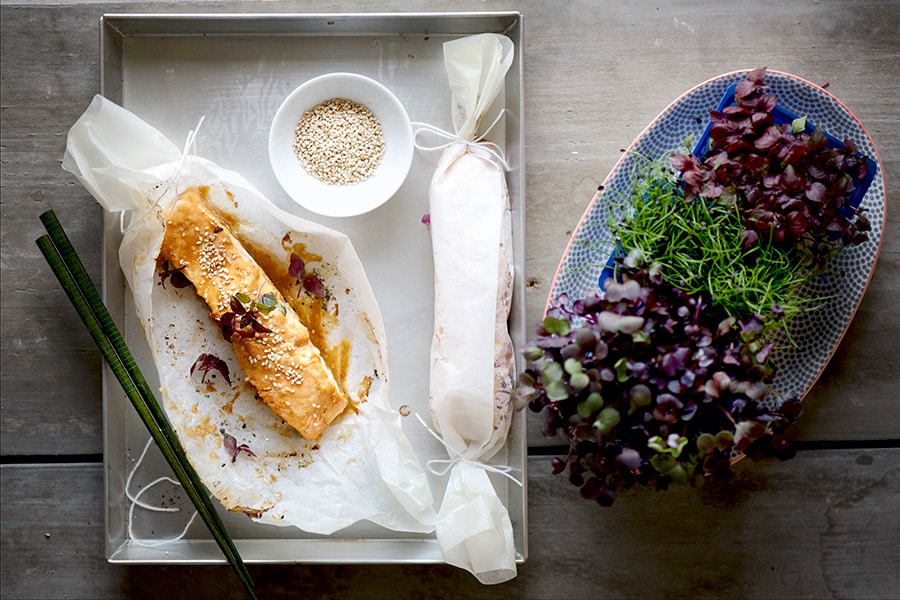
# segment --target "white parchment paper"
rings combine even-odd
[[[329,534],[364,520],[398,531],[429,532],[434,530],[433,498],[424,472],[400,425],[400,414],[389,405],[387,346],[380,311],[358,258],[347,236],[279,210],[240,175],[183,151],[139,117],[98,95],[69,133],[63,168],[71,172],[108,212],[124,211],[126,228],[118,255],[159,374],[164,407],[198,473],[212,493],[229,509],[243,511],[260,523],[295,526],[311,533]],[[359,412],[342,415],[315,444],[305,441],[255,397],[255,391],[246,383],[232,351],[193,289],[160,285],[156,262],[163,235],[163,216],[181,191],[191,186],[208,186],[210,202],[233,223],[236,237],[287,265],[294,243],[322,258],[314,264],[339,307],[326,339],[330,345],[348,341],[351,352],[345,384],[346,391],[359,402]],[[231,386],[218,377],[212,386],[189,372],[200,353],[211,353],[226,359],[231,371]],[[234,462],[222,443],[225,432],[256,454],[239,453]]]
[[[508,360],[498,361],[511,365],[512,358],[504,314],[498,320],[499,290],[511,290],[511,259],[509,198],[501,154],[480,139],[487,124],[482,122],[500,91],[513,58],[513,42],[499,34],[480,34],[444,43],[444,57],[452,94],[453,120],[457,139],[443,151],[429,189],[430,218],[435,272],[435,316],[430,385],[430,406],[435,427],[440,433],[450,456],[446,491],[439,510],[436,533],[445,561],[470,571],[484,584],[496,584],[516,577],[513,531],[507,510],[488,475],[498,469],[486,464],[504,445],[508,431],[512,407],[509,402],[510,368],[496,362],[498,348],[508,348]]]

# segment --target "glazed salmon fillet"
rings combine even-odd
[[[308,440],[318,440],[325,430],[347,407],[348,400],[316,347],[311,343],[309,331],[263,270],[210,205],[202,189],[194,187],[187,190],[180,195],[166,221],[165,234],[159,256],[189,279],[217,322],[228,321],[237,296],[253,299],[248,309],[259,327],[254,330],[230,331],[224,328],[248,381],[271,410]],[[265,310],[255,310],[252,303],[264,298],[268,303]]]

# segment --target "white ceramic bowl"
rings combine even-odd
[[[411,124],[406,110],[392,92],[379,82],[359,74],[349,73],[332,73],[316,77],[305,82],[288,95],[276,113],[270,129],[268,149],[271,166],[281,186],[299,205],[319,215],[331,217],[348,217],[366,213],[382,205],[394,195],[407,177],[412,161],[414,148]],[[372,175],[363,181],[347,184],[328,184],[309,174],[301,164],[293,149],[295,130],[305,111],[333,98],[343,98],[367,107],[380,121],[385,146],[383,157]]]

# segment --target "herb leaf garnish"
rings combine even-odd
[[[230,455],[232,463],[236,462],[237,456],[242,452],[254,457],[256,456],[250,449],[248,445],[244,444],[238,445],[237,441],[235,437],[223,431],[223,445]]]
[[[775,388],[774,327],[784,328],[793,315],[816,307],[808,284],[827,270],[829,261],[846,246],[865,243],[870,226],[862,208],[853,205],[857,185],[867,179],[868,162],[850,139],[838,147],[802,116],[786,123],[775,123],[776,97],[766,92],[763,69],[757,69],[735,87],[735,105],[711,111],[710,146],[699,158],[688,151],[644,160],[623,197],[615,198],[608,225],[618,250],[611,261],[614,276],[580,298],[555,297],[523,353],[527,364],[513,392],[516,401],[544,415],[543,435],[562,437],[569,445],[568,456],[552,460],[553,474],[566,473],[583,497],[608,507],[618,491],[640,485],[663,489],[673,484],[731,480],[734,457],[790,459],[795,454],[784,432],[803,412],[799,398],[783,397]]]
[[[234,335],[245,338],[253,337],[258,333],[270,333],[273,332],[259,321],[260,315],[267,315],[276,310],[280,310],[282,314],[286,314],[286,307],[278,301],[274,293],[269,292],[254,300],[250,295],[243,292],[238,292],[231,297],[229,301],[230,311],[223,314],[218,318],[212,317],[221,330],[225,339],[230,341]]]
[[[173,268],[168,261],[164,261],[161,272],[159,274],[159,283],[164,289],[167,280],[171,283],[174,288],[181,289],[192,285],[189,279],[184,275],[183,271],[184,267],[177,268]]]
[[[190,371],[190,375],[194,374],[195,370],[199,370],[202,372],[201,383],[204,383],[210,370],[214,370],[218,371],[229,385],[231,385],[229,368],[226,362],[222,359],[215,355],[206,353],[202,353],[197,359],[191,367]]]
[[[304,291],[317,298],[323,298],[325,295],[325,289],[321,280],[317,274],[306,272],[306,267],[305,262],[297,253],[292,253],[288,270],[289,275],[295,279],[299,285],[297,293],[297,298]]]

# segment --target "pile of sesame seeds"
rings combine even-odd
[[[358,183],[372,176],[384,156],[385,146],[381,124],[376,116],[364,105],[343,98],[333,98],[317,105],[303,114],[295,130],[293,149],[304,169],[310,174],[326,184],[343,185]]]

